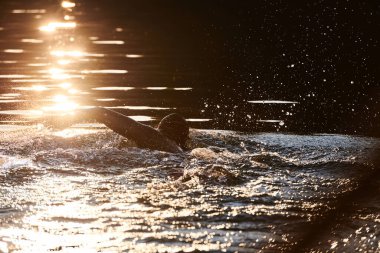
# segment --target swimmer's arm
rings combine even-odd
[[[169,140],[165,137],[159,132],[155,129],[149,126],[140,123],[122,114],[115,111],[104,108],[99,107],[91,109],[88,113],[97,121],[104,124],[115,132],[129,139],[134,141],[139,147],[143,148],[147,148],[159,150],[176,153],[182,152],[181,148],[173,142]]]
[[[99,123],[103,123],[114,131],[126,137],[125,133],[128,129],[131,134],[141,128],[145,128],[143,124],[141,124],[130,118],[122,114],[115,111],[104,108],[98,107],[78,110],[72,113],[63,115],[48,115],[35,120],[33,123],[41,123],[50,128],[57,130],[64,129],[69,127],[75,124],[82,123],[91,122],[95,121]]]
[[[72,115],[49,117],[41,119],[39,123],[42,123],[46,126],[52,127],[54,129],[63,129],[69,127],[74,124],[79,123],[87,122],[95,120],[96,122],[105,124],[108,127],[115,132],[135,142],[139,147],[160,150],[175,153],[182,152],[181,148],[173,142],[169,140],[154,128],[140,123],[127,116],[112,110],[100,107],[94,107],[96,108],[85,109],[77,111],[76,113]]]
[[[108,109],[100,107],[96,107],[88,110],[86,112],[85,118],[94,119],[98,122],[104,124],[111,129],[117,133],[123,136],[133,140],[135,135],[138,134],[137,131],[143,131],[147,126],[140,123],[118,112]]]

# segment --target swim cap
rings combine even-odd
[[[164,117],[160,122],[158,126],[158,131],[170,139],[176,142],[181,148],[185,148],[185,144],[188,138],[189,132],[189,127],[186,121],[181,115],[174,113]]]

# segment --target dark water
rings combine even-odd
[[[297,122],[311,120],[310,129],[322,119],[313,114],[328,104],[318,92],[290,90],[274,88],[282,86],[276,80],[272,87],[256,69],[262,69],[258,63],[251,68],[233,61],[244,57],[245,46],[230,47],[231,43],[224,44],[223,27],[232,33],[268,15],[270,4],[258,3],[249,22],[233,22],[224,16],[231,6],[229,17],[241,18],[241,9],[249,8],[246,1],[240,5],[226,4],[211,11],[213,4],[177,5],[164,0],[162,4],[131,1],[81,1],[65,2],[43,1],[1,1],[0,48],[0,252],[259,252],[284,252],[294,249],[297,242],[310,236],[314,223],[325,220],[331,210],[338,210],[341,214],[327,226],[315,231],[315,240],[308,245],[315,252],[335,251],[340,252],[377,252],[379,248],[379,180],[361,180],[376,174],[375,160],[379,151],[379,138],[348,135],[309,134],[305,135],[272,133],[246,134],[237,131],[213,130],[209,128],[238,130],[241,122],[246,130],[288,130]],[[193,127],[200,127],[206,130],[191,130],[190,151],[180,155],[141,149],[97,123],[78,124],[62,131],[50,130],[36,123],[42,117],[53,115],[64,118],[80,109],[104,105],[153,125],[163,116],[174,111],[183,114]],[[336,111],[342,113],[351,112],[349,119],[362,114],[346,130],[374,134],[376,123],[376,88],[372,95],[362,97],[363,101],[353,106],[340,105]],[[253,69],[253,77],[261,86],[250,86],[248,93],[235,77],[244,75]],[[311,115],[300,118],[300,108],[310,108],[309,99],[320,104]],[[343,198],[364,183],[367,188],[347,203],[342,203]],[[253,36],[258,46],[249,50],[260,52],[270,29],[259,36]],[[336,125],[327,124],[323,131],[338,130],[344,120],[336,116]],[[289,58],[288,69],[297,68],[300,62]],[[342,94],[334,93],[331,98],[341,102]],[[257,53],[255,60],[264,58],[265,54]],[[236,73],[236,66],[241,66],[241,72]],[[368,111],[360,111],[363,106],[368,106]],[[346,81],[358,81],[349,76]]]
[[[129,115],[138,116],[137,119],[145,121],[153,121],[173,111],[178,111],[187,117],[196,126],[211,119],[201,116],[202,87],[197,87],[185,81],[184,75],[193,75],[193,73],[181,71],[178,75],[175,67],[182,57],[186,61],[196,61],[196,56],[190,56],[183,52],[177,53],[175,49],[159,47],[144,38],[145,30],[139,30],[138,26],[122,20],[118,23],[111,23],[119,20],[113,19],[111,13],[103,13],[99,8],[78,3],[79,7],[63,8],[59,2],[40,1],[28,3],[5,1],[3,7],[4,26],[1,31],[3,38],[1,42],[2,56],[0,77],[3,81],[1,87],[1,120],[5,123],[23,123],[45,115],[63,115],[69,113],[74,113],[76,109],[97,106],[104,106],[118,110]]]
[[[378,3],[369,2],[361,3],[352,2],[290,3],[279,1],[240,2],[224,1],[177,1],[165,0],[160,2],[136,1],[77,1],[75,7],[62,8],[60,1],[1,1],[1,70],[1,120],[20,123],[38,115],[51,113],[67,104],[66,109],[98,105],[112,107],[129,115],[139,115],[159,118],[171,111],[180,112],[188,118],[205,120],[192,125],[216,129],[319,132],[378,135],[380,126],[379,107],[379,78],[377,50],[379,43],[377,33],[380,23],[376,18],[380,10]]]

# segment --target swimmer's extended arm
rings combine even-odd
[[[80,110],[75,114],[62,117],[47,117],[41,120],[44,125],[57,129],[63,129],[72,125],[75,123],[92,120],[96,120],[97,122],[102,123],[117,133],[135,142],[138,147],[158,150],[176,153],[182,152],[182,149],[173,141],[172,141],[155,129],[149,126],[140,123],[122,114],[112,110],[100,107],[95,107],[95,108]]]
[[[102,123],[117,133],[129,139],[134,141],[139,147],[153,149],[175,153],[182,152],[181,148],[158,131],[151,127],[140,123],[122,114],[115,111],[104,108],[98,107],[87,111],[87,116],[95,119],[100,123]]]

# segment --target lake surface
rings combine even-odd
[[[275,92],[273,86],[268,86],[267,93],[248,93],[233,87],[241,87],[226,77],[224,85],[218,81],[229,66],[220,44],[210,39],[207,31],[200,32],[208,15],[206,11],[192,7],[174,11],[168,1],[153,6],[145,2],[123,1],[38,1],[1,1],[0,6],[0,218],[0,252],[259,252],[284,252],[297,249],[297,242],[308,240],[307,246],[316,252],[334,251],[341,252],[375,252],[379,251],[380,203],[376,162],[380,142],[378,138],[333,134],[241,133],[237,124],[243,119],[248,122],[242,129],[257,130],[287,130],[305,104],[305,98],[314,99],[313,91],[301,98],[295,91],[289,93]],[[176,154],[141,149],[96,122],[80,122],[65,130],[51,130],[40,124],[41,118],[52,116],[64,119],[79,110],[102,105],[126,114],[137,120],[154,125],[167,113],[178,112],[185,116],[192,127],[188,153]],[[184,9],[202,13],[196,19]],[[339,212],[331,220],[332,209]],[[313,226],[330,220],[328,225]],[[288,69],[296,67],[288,62]],[[319,120],[312,115],[313,123]]]
[[[234,252],[255,252],[261,249],[265,252],[284,252],[294,247],[294,243],[305,237],[312,223],[323,219],[327,212],[338,204],[344,194],[355,189],[361,178],[373,173],[372,155],[379,143],[379,139],[338,135],[289,135],[268,133],[247,135],[229,131],[195,130],[191,132],[193,151],[177,155],[156,151],[138,149],[110,130],[83,126],[56,132],[29,126],[18,130],[3,130],[0,144],[1,158],[0,188],[1,192],[1,210],[0,249],[4,252],[28,252],[32,249],[38,252],[54,251],[63,252]],[[377,252],[379,245],[379,196],[378,179],[370,180],[370,188],[361,195],[352,211],[339,213],[342,217],[314,236],[320,236],[313,246],[315,250],[357,251]],[[350,201],[347,206],[344,210],[351,210]]]
[[[103,13],[98,7],[79,3],[63,2],[40,1],[32,2],[20,2],[4,1],[2,11],[4,22],[1,28],[2,39],[0,45],[2,53],[0,77],[2,81],[0,89],[0,119],[3,124],[13,123],[18,124],[27,123],[45,115],[68,115],[78,109],[99,106],[108,107],[133,116],[142,121],[154,121],[173,111],[177,111],[185,115],[195,125],[212,120],[201,114],[203,88],[187,82],[185,76],[194,74],[177,70],[176,66],[181,59],[190,62],[196,62],[196,56],[192,57],[169,47],[159,47],[152,42],[147,43],[144,33],[151,32],[142,30],[135,24],[130,24],[126,21],[113,18],[110,12]]]

